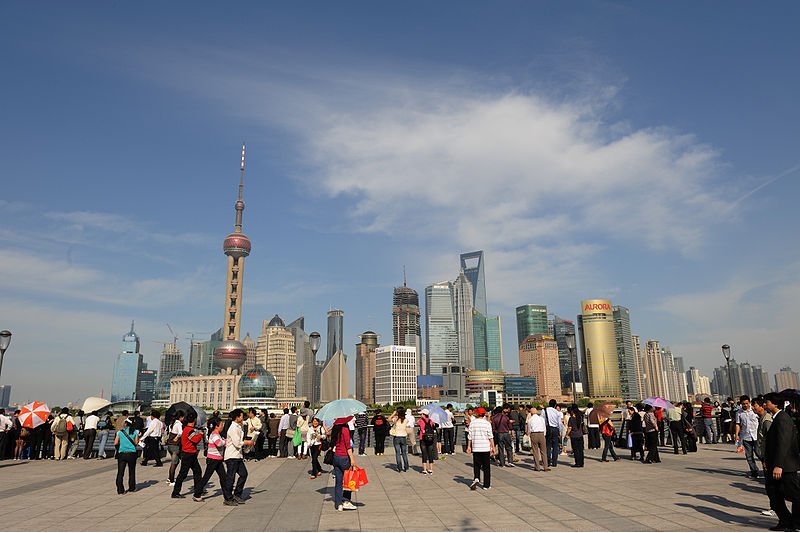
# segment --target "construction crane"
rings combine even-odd
[[[177,345],[178,336],[176,335],[171,326],[167,323],[166,324],[166,325],[173,336],[174,341],[173,342]]]

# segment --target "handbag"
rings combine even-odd
[[[302,435],[301,431],[297,430],[296,430],[294,434],[292,439],[293,445],[295,448],[299,447],[302,441]]]
[[[530,435],[523,435],[522,440],[522,448],[527,450],[531,449],[531,440],[529,436]]]
[[[334,454],[332,449],[328,449],[326,453],[323,460],[323,463],[329,465],[333,465],[333,460]]]
[[[344,472],[343,487],[344,490],[357,491],[363,486],[367,484],[368,480],[364,469],[357,467],[349,469]]]

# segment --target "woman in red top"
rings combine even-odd
[[[352,428],[349,426],[352,424],[353,416],[336,419],[331,434],[331,440],[333,447],[333,470],[335,478],[334,500],[336,511],[351,510],[357,509],[350,501],[351,495],[351,491],[343,491],[344,473],[348,469],[356,467],[352,446],[351,435]]]
[[[186,416],[184,421],[186,425],[183,429],[180,441],[181,443],[181,467],[173,488],[172,498],[185,498],[180,493],[183,482],[187,476],[190,469],[192,471],[194,483],[194,490],[193,501],[203,501],[202,496],[202,472],[198,460],[198,450],[197,445],[203,438],[203,432],[195,427],[197,416],[196,412],[190,411]]]

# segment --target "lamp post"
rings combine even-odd
[[[0,331],[0,376],[2,373],[2,368],[4,355],[10,343],[12,334],[9,330]]]
[[[574,360],[575,340],[575,333],[571,331],[567,331],[565,334],[565,339],[567,347],[569,351],[572,383],[572,400],[574,404],[576,401],[575,389],[576,385],[575,376]]]
[[[309,335],[310,348],[311,348],[314,360],[314,370],[313,389],[316,390],[317,380],[317,371],[316,367],[317,363],[316,359],[316,355],[320,347],[321,341],[321,335],[316,330]]]
[[[729,383],[729,391],[730,397],[734,397],[734,393],[733,389],[731,373],[730,366],[730,347],[728,344],[724,344],[721,348],[724,357],[726,361],[727,371]]]

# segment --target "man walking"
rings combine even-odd
[[[683,455],[687,455],[687,446],[686,437],[684,429],[684,424],[682,408],[682,402],[675,402],[674,405],[667,410],[667,416],[669,423],[669,428],[675,455],[679,454],[678,449],[678,443],[680,443]]]
[[[800,450],[797,429],[789,414],[780,409],[784,406],[783,398],[777,393],[769,393],[764,396],[764,406],[773,419],[765,438],[765,442],[766,488],[772,510],[778,515],[779,523],[769,529],[773,531],[794,531],[800,528],[800,480],[798,480],[798,470],[800,466]],[[792,513],[787,509],[786,500],[792,502]]]
[[[241,425],[244,418],[244,412],[240,409],[235,409],[230,413],[231,423],[227,433],[224,458],[227,471],[226,482],[223,486],[224,505],[235,506],[246,503],[243,497],[243,490],[248,474],[243,458],[242,447],[253,445],[252,441],[244,440],[244,433]],[[239,480],[234,485],[237,475]]]
[[[706,443],[717,444],[717,434],[713,418],[713,407],[710,398],[706,397],[703,401],[700,411],[704,426],[704,434]]]
[[[474,478],[470,486],[470,490],[474,490],[481,484],[480,475],[483,471],[483,481],[482,490],[489,490],[491,486],[491,474],[490,455],[495,454],[495,447],[491,424],[485,419],[486,412],[484,408],[480,407],[475,412],[476,418],[470,422],[468,437],[467,454],[472,453]]]
[[[741,410],[736,413],[735,423],[736,421],[735,437],[737,438],[735,445],[743,447],[745,455],[750,471],[748,475],[751,479],[758,479],[759,470],[755,458],[759,452],[757,448],[758,428],[759,417],[751,408],[749,396],[745,395],[740,397]]]
[[[530,415],[527,421],[526,433],[530,439],[531,445],[531,453],[534,459],[535,466],[535,470],[549,471],[547,455],[546,436],[546,424],[544,418],[538,414],[536,408],[530,407]]]
[[[515,467],[512,462],[513,454],[513,447],[511,434],[513,430],[513,424],[509,418],[510,408],[510,404],[504,404],[501,410],[492,416],[492,427],[493,433],[496,437],[498,450],[498,461],[500,467]]]
[[[561,412],[556,409],[557,402],[554,398],[549,401],[549,406],[544,409],[544,418],[546,425],[546,433],[547,455],[548,459],[547,463],[548,467],[556,468],[558,459],[560,440],[560,430],[563,419]]]
[[[163,433],[164,425],[160,419],[160,412],[154,409],[151,413],[150,421],[142,437],[145,444],[141,466],[147,466],[148,461],[152,459],[156,461],[155,467],[161,467],[163,464],[161,458],[160,447],[160,443]]]

